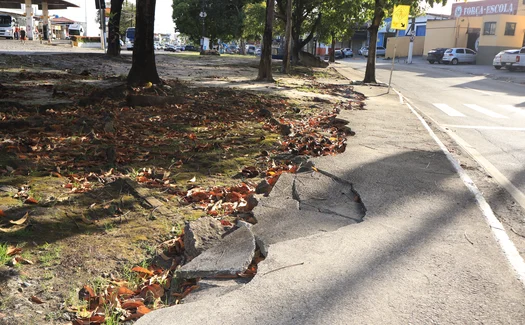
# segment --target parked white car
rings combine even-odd
[[[344,48],[342,49],[341,49],[344,55],[344,57],[353,57],[354,53],[353,55],[353,50],[350,48]]]
[[[503,53],[501,56],[501,65],[506,67],[506,69],[510,71],[514,71],[518,69],[525,70],[525,47],[524,47],[520,49],[518,53]]]
[[[498,70],[502,68],[501,58],[503,54],[518,54],[520,50],[518,49],[509,49],[511,50],[507,50],[501,51],[495,55],[495,56],[493,60],[493,65],[495,69],[499,69]]]
[[[446,64],[451,64],[456,65],[460,63],[471,63],[476,64],[476,52],[470,49],[466,48],[448,48],[445,52],[441,61]]]
[[[377,48],[376,46],[376,56],[385,56],[386,54],[386,48],[378,46]],[[368,57],[369,51],[369,47],[367,47],[363,50],[362,51],[362,55],[365,55],[363,56]]]

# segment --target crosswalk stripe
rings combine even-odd
[[[474,104],[464,104],[465,106],[474,110],[481,113],[491,117],[498,118],[509,118],[505,116],[491,111],[478,105]]]
[[[465,115],[449,106],[449,105],[442,103],[434,103],[433,105],[445,113],[450,116],[457,116],[464,117]]]
[[[512,105],[497,105],[501,108],[502,108],[515,112],[523,114],[525,114],[525,109],[521,109]]]

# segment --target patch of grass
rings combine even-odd
[[[20,238],[29,239],[33,238],[34,234],[32,230],[28,228],[24,228],[9,234],[10,237],[16,238]]]
[[[52,247],[49,243],[46,243],[40,247],[41,253],[39,257],[39,261],[42,265],[48,267],[59,263],[60,255],[62,249],[60,246],[56,246]]]
[[[97,277],[89,281],[91,285],[96,294],[100,294],[107,285],[109,283],[108,280],[100,276]]]
[[[108,307],[106,307],[105,312],[105,320],[104,325],[116,325],[120,324],[120,319],[119,321],[120,315],[120,313],[119,313],[115,310]]]
[[[131,270],[135,265],[131,264],[127,264],[129,265],[124,266],[121,272],[121,278],[129,283],[128,287],[130,288],[134,288],[139,284],[142,282],[142,281],[138,273],[131,271]]]
[[[0,265],[5,265],[10,259],[11,258],[7,255],[7,251],[8,247],[7,243],[0,243]]]

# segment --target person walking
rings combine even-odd
[[[20,29],[17,25],[15,28],[14,36],[17,41],[19,39],[19,35]]]
[[[22,44],[25,44],[26,36],[26,31],[22,29],[20,31],[20,39]]]

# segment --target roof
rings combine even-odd
[[[73,7],[74,8],[79,8],[79,6],[70,2],[63,0],[47,0],[49,10],[65,9]],[[0,9],[21,9],[21,4],[25,4],[25,0],[0,0]],[[39,10],[42,10],[42,3],[47,1],[45,0],[32,0],[32,5],[38,5]]]
[[[61,25],[66,25],[73,24],[76,22],[72,20],[65,17],[60,17],[58,18],[54,18],[50,19],[52,23],[52,24]]]

